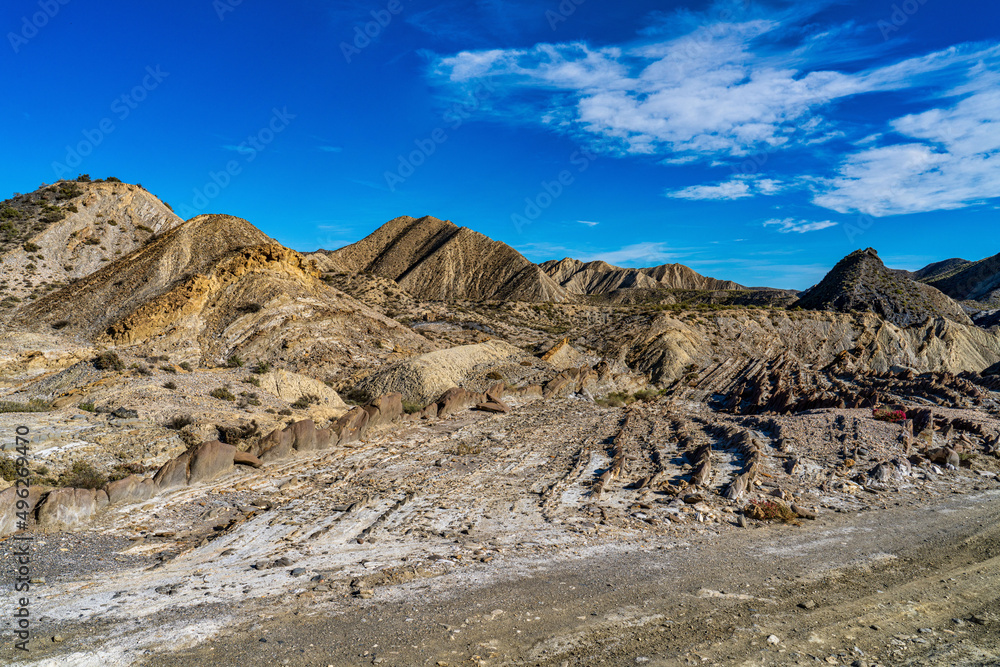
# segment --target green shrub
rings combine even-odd
[[[252,373],[257,374],[265,374],[270,372],[271,368],[270,364],[266,362],[258,362],[251,370]]]
[[[112,176],[105,178],[106,182],[113,183],[121,183],[122,181],[116,177]]]
[[[99,370],[112,370],[119,371],[124,370],[125,364],[114,351],[104,351],[97,356],[92,364]]]
[[[33,253],[41,249],[41,246],[31,242],[25,242],[22,247],[25,251],[29,253]]]
[[[77,177],[76,181],[81,182],[89,182],[91,181],[91,177],[87,174],[81,174]]]
[[[55,330],[59,330],[64,328],[71,323],[67,320],[61,320],[52,324],[51,327]],[[54,288],[53,286],[49,286],[50,288]]]
[[[185,361],[177,365],[182,369],[188,372],[192,372],[192,367],[190,363]]]
[[[420,404],[412,401],[403,400],[402,405],[403,409],[406,414],[413,414],[421,411],[424,408]]]
[[[220,387],[215,389],[210,392],[210,396],[221,400],[230,401],[234,401],[236,397],[228,388],[224,387]]]
[[[243,381],[246,383],[258,387],[260,387],[260,380],[256,377],[252,376]]]
[[[108,479],[89,463],[84,461],[77,461],[72,464],[70,470],[60,475],[57,481],[58,486],[75,488],[98,489],[103,487],[108,483]]]
[[[81,402],[77,407],[81,410],[93,413],[96,410],[94,402]]]
[[[164,382],[163,387],[169,390],[175,390],[177,387],[176,383],[171,381],[169,381],[165,383]]]
[[[17,468],[15,460],[5,455],[0,455],[0,477],[9,482],[15,481],[18,477]]]
[[[173,374],[176,374],[176,370],[173,366],[169,365],[162,365],[161,367],[160,365],[160,370]]]
[[[292,408],[299,409],[306,409],[312,405],[317,404],[321,401],[318,396],[310,394],[302,396],[293,403],[291,405]]]
[[[137,462],[131,462],[133,463],[118,464],[113,467],[111,472],[108,477],[108,482],[113,482],[134,475],[141,475],[150,470],[144,465]]]
[[[53,409],[51,403],[40,399],[30,399],[27,403],[8,401],[0,401],[0,413],[29,413],[46,412]]]
[[[227,359],[226,365],[231,368],[242,367],[244,366],[244,362],[239,356],[234,354]]]

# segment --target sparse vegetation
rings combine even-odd
[[[765,521],[778,521],[795,525],[799,525],[798,515],[787,506],[779,502],[767,500],[752,500],[748,506],[744,509],[744,514],[753,519]]]
[[[407,414],[413,414],[421,411],[424,408],[419,403],[408,401],[404,399],[402,402],[403,411]]]
[[[320,401],[318,396],[312,394],[308,394],[302,396],[293,403],[292,402],[291,407],[300,410],[309,408],[312,405],[317,405]]]
[[[107,477],[102,474],[91,464],[85,461],[75,461],[69,470],[60,475],[56,481],[57,486],[66,487],[92,489],[99,489],[106,485],[109,481]]]
[[[96,411],[95,403],[91,402],[81,402],[77,407],[81,410],[92,413]]]
[[[172,381],[169,381],[163,384],[164,389],[172,390],[176,390],[178,388],[177,387],[176,383]]]
[[[220,387],[211,391],[209,395],[215,398],[222,400],[229,401],[235,401],[236,397],[227,387]]]
[[[185,361],[177,365],[183,370],[190,372],[192,371],[192,367],[190,363]]]
[[[41,399],[30,399],[27,403],[12,401],[0,401],[0,413],[31,413],[46,412],[53,409],[52,404]]]
[[[271,371],[271,365],[266,362],[258,362],[251,370],[252,373],[257,374],[265,374]]]
[[[0,477],[9,482],[13,482],[18,478],[16,462],[11,458],[5,455],[0,455]]]
[[[59,320],[51,325],[52,329],[57,330],[63,329],[71,323],[67,320]]]
[[[93,361],[94,367],[100,370],[108,370],[121,371],[125,369],[125,364],[114,351],[103,351]]]
[[[226,362],[226,366],[231,368],[244,367],[244,361],[239,356],[234,354],[228,358]]]
[[[176,415],[167,422],[163,424],[164,428],[178,431],[195,422],[190,415]]]

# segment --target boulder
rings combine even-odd
[[[204,442],[191,450],[191,460],[189,468],[188,484],[192,484],[209,481],[233,469],[236,450],[235,446],[216,441]]]
[[[40,529],[50,532],[78,530],[88,524],[97,512],[108,504],[108,495],[104,490],[65,488],[53,490],[47,494],[38,507],[38,525]]]
[[[400,418],[403,413],[402,398],[402,394],[398,392],[391,392],[377,398],[363,408],[369,413],[368,427],[371,428],[392,423]]]
[[[162,491],[180,486],[186,486],[188,479],[188,471],[191,458],[190,450],[173,459],[162,466],[155,475],[153,480],[158,490]]]
[[[432,419],[437,418],[438,414],[438,407],[437,403],[432,403],[427,405],[423,410],[417,413],[421,419]]]
[[[484,403],[480,403],[475,406],[477,410],[502,414],[510,412],[509,406],[505,402],[498,400],[493,401],[488,401]]]
[[[480,402],[478,395],[472,394],[463,388],[459,387],[453,387],[445,391],[437,401],[437,417],[442,419],[463,409]]]
[[[338,443],[331,428],[326,428],[322,429],[317,429],[315,434],[316,442],[316,449],[320,450],[327,449],[338,444]]]
[[[234,455],[234,464],[239,465],[246,465],[255,468],[260,468],[262,465],[262,461],[258,458],[249,452],[241,452],[237,451]]]
[[[555,397],[562,397],[566,396],[573,391],[576,385],[575,380],[570,371],[564,371],[547,382],[542,392],[542,398],[549,399]]]
[[[17,489],[22,487],[12,486],[0,492],[0,537],[8,535],[17,531],[18,518],[17,513],[23,511],[33,516],[43,495],[48,491],[48,487],[32,485],[28,487],[28,494],[26,498],[19,497]],[[19,500],[25,501],[21,509],[17,504]]]
[[[311,419],[297,421],[287,428],[291,430],[292,446],[296,451],[313,451],[317,449],[315,424]]]
[[[355,407],[339,419],[332,428],[332,431],[338,435],[338,443],[345,444],[356,442],[360,440],[367,429],[369,413],[361,407]]]
[[[125,478],[110,483],[103,488],[108,496],[110,504],[137,502],[147,500],[155,495],[156,486],[152,479],[135,475],[131,475]]]
[[[293,448],[293,435],[290,428],[280,429],[276,428],[263,439],[251,452],[263,461],[269,461],[284,458],[290,455]]]

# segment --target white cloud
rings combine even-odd
[[[915,88],[954,81],[957,72],[997,55],[998,48],[975,47],[954,48],[886,65],[844,72],[821,68],[816,52],[795,42],[808,42],[808,28],[782,25],[781,18],[687,24],[689,33],[654,34],[644,42],[596,48],[581,42],[537,45],[531,48],[466,51],[433,60],[431,74],[442,86],[459,87],[488,76],[497,85],[497,103],[489,112],[517,122],[542,122],[557,130],[585,137],[598,146],[624,154],[657,154],[674,163],[682,163],[688,155],[741,157],[762,149],[825,142],[844,136],[825,116],[832,103],[862,94]]]
[[[762,224],[766,227],[771,226],[777,226],[780,233],[804,233],[822,230],[832,227],[837,226],[838,222],[828,221],[813,222],[788,218],[784,219],[771,219]]]
[[[963,44],[895,61],[884,42],[872,43],[872,27],[852,24],[824,25],[816,16],[828,2],[800,3],[781,11],[754,5],[727,22],[711,18],[718,6],[704,14],[682,11],[655,14],[638,41],[598,47],[584,42],[538,44],[530,48],[464,51],[448,56],[432,56],[431,79],[450,92],[460,91],[488,77],[496,91],[476,113],[506,122],[542,124],[602,152],[620,155],[653,155],[667,167],[697,163],[725,167],[756,153],[790,150],[815,151],[816,146],[841,141],[856,148],[834,171],[799,175],[814,189],[814,203],[840,212],[863,211],[879,215],[957,208],[978,203],[1000,193],[1000,76],[1000,43]],[[790,186],[776,179],[731,180],[697,185],[666,193],[670,198],[728,200],[781,193]],[[889,121],[878,116],[884,106],[872,105],[868,123],[838,117],[838,103],[860,96],[887,92],[929,110]]]
[[[323,152],[338,153],[342,152],[343,148],[339,146],[321,145],[318,149]]]
[[[707,185],[691,186],[678,190],[665,192],[665,196],[673,198],[696,200],[732,200],[741,199],[757,195],[773,195],[787,190],[790,186],[782,181],[750,175],[738,175],[727,181],[714,185]]]
[[[906,142],[865,149],[850,156],[840,165],[837,177],[822,182],[823,190],[814,197],[814,203],[842,213],[859,212],[879,216],[961,208],[1000,196],[1000,91],[992,88],[969,95],[949,109],[936,109],[895,119],[890,125]]]
[[[696,200],[733,200],[751,197],[750,187],[745,181],[731,180],[715,185],[690,186],[679,190],[665,192],[666,197]]]
[[[585,225],[591,227],[597,226],[601,223],[594,221],[592,221],[578,220],[577,223]]]
[[[604,261],[614,265],[651,266],[678,260],[689,255],[691,249],[676,248],[670,249],[666,243],[658,242],[645,242],[627,245],[617,249],[607,250],[592,250],[568,247],[547,243],[530,243],[517,246],[516,249],[533,261],[543,261],[556,258],[571,257],[584,262],[597,261]]]

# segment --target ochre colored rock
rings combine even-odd
[[[203,443],[190,450],[191,458],[189,469],[188,484],[192,484],[209,481],[233,469],[236,447],[216,440]]]
[[[155,475],[153,480],[159,490],[162,491],[180,486],[185,486],[188,480],[189,468],[191,456],[189,451],[184,453],[163,465]]]

